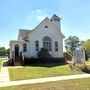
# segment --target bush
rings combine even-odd
[[[38,58],[51,58],[51,56],[48,51],[49,50],[47,50],[43,48],[41,48],[41,49],[38,53]]]
[[[70,69],[73,71],[82,71],[86,68],[85,67],[84,65],[75,64],[77,65],[71,64],[69,64]]]

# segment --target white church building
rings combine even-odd
[[[60,22],[61,18],[60,18],[56,15],[54,14],[50,19],[47,17],[37,26],[32,30],[24,29],[20,29],[18,35],[18,39],[16,40],[11,40],[10,43],[10,57],[12,60],[14,56],[15,59],[15,57],[19,57],[21,52],[22,52],[24,57],[27,58],[38,58],[37,55],[37,53],[42,49],[40,48],[44,48],[47,49],[52,58],[61,58],[65,57],[63,55],[63,42],[64,36],[62,32],[61,31],[61,27]]]

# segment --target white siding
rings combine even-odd
[[[57,56],[57,58],[62,57],[63,57],[63,51],[62,38],[59,33],[55,30],[55,27],[54,29],[46,19],[45,21],[40,24],[36,29],[29,34],[30,48],[30,56],[37,57],[37,51],[35,49],[35,41],[37,41],[38,39],[39,43],[39,48],[40,50],[43,46],[43,44],[42,39],[46,36],[50,37],[52,40],[52,51],[50,52],[51,56],[56,58]],[[58,52],[55,51],[55,41],[59,42],[58,43]],[[47,27],[49,28],[44,28],[45,25],[49,26]]]
[[[47,18],[41,23],[39,23],[41,24],[37,26],[33,31],[29,33],[28,38],[29,41],[27,43],[27,52],[24,53],[26,57],[35,57],[36,58],[37,57],[37,53],[38,53],[36,50],[35,45],[35,41],[39,41],[39,52],[40,50],[43,46],[43,41],[42,41],[45,36],[47,36],[51,38],[52,42],[52,51],[48,53],[50,53],[52,57],[57,58],[63,57],[63,38],[61,32],[62,31],[59,31]],[[17,44],[20,46],[19,51],[20,52],[24,51],[23,50],[23,43],[19,41],[22,41],[22,37],[19,33],[20,36],[18,37],[18,41],[11,43],[10,44],[10,58],[12,55],[13,50],[14,52],[14,46]],[[55,41],[59,42],[58,43],[58,52],[55,51]],[[48,28],[45,28],[45,26],[48,26]]]
[[[15,52],[15,45],[18,44],[19,46],[19,53],[22,52],[23,52],[23,44],[25,43],[18,42],[13,42],[11,43],[10,44],[10,56],[12,59],[12,53]],[[30,47],[29,43],[26,43],[27,45],[27,50],[28,51],[24,52],[25,57],[30,57]]]

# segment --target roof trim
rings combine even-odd
[[[53,27],[57,29],[55,30],[59,31],[57,33],[61,35],[63,39],[64,38],[66,37],[61,33],[60,29],[59,29],[52,23],[48,17],[47,17],[42,21],[41,22],[41,23],[36,26],[28,35],[34,31],[35,31],[38,26],[43,22],[46,20],[48,20],[52,26],[55,26]]]

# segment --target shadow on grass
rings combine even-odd
[[[52,67],[68,64],[66,63],[64,58],[42,58],[36,59],[34,58],[30,59],[26,58],[25,61],[24,67],[27,66],[41,67]]]
[[[25,64],[24,67],[28,66],[41,67],[49,67],[47,68],[52,67],[58,66],[65,65],[68,63],[64,62],[60,62],[50,63],[45,63],[37,62],[37,63]]]
[[[44,59],[39,60],[41,59],[25,59],[24,66],[23,64],[24,67],[28,66],[39,67],[49,67],[47,68],[51,67],[60,66],[68,64],[66,63],[68,62],[64,62],[66,61],[62,59],[46,59],[48,60]],[[3,65],[4,67],[11,66],[15,66],[11,64],[9,59],[8,61],[4,62]]]
[[[10,61],[11,60],[8,60],[3,62],[3,67],[13,66]]]
[[[90,74],[90,70],[81,70],[85,73]]]
[[[8,65],[8,61],[4,62],[3,63],[3,67],[7,67]]]
[[[90,74],[90,67],[87,67],[87,66],[82,70],[85,74],[86,73]]]

